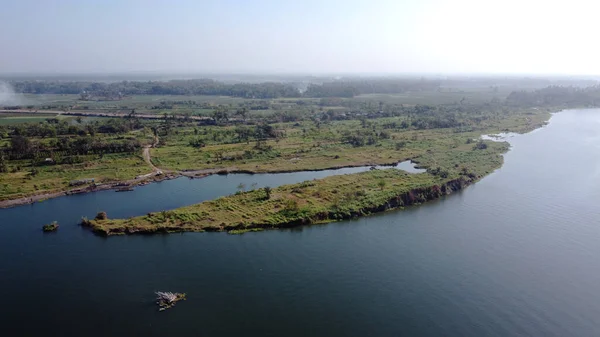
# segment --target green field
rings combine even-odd
[[[43,122],[46,118],[50,118],[48,117],[27,116],[13,117],[5,117],[1,115],[0,116],[0,125],[10,125],[26,123],[39,122]]]
[[[144,121],[140,129],[121,135],[95,138],[109,142],[125,138],[137,138],[147,145],[152,142],[151,129],[157,129],[161,145],[150,150],[152,163],[161,169],[175,172],[211,169],[235,171],[264,172],[294,171],[395,163],[409,158],[428,168],[437,169],[453,174],[461,170],[463,166],[480,165],[469,155],[471,146],[466,140],[477,138],[480,134],[511,130],[524,131],[538,127],[549,117],[545,109],[507,109],[500,106],[488,106],[479,111],[472,101],[468,104],[455,104],[441,111],[434,110],[421,117],[393,103],[379,103],[383,100],[390,102],[396,100],[416,102],[420,97],[435,98],[439,103],[445,99],[443,95],[421,96],[410,94],[404,100],[403,95],[368,96],[372,99],[363,105],[364,96],[339,101],[345,106],[319,106],[320,99],[274,99],[269,101],[270,110],[247,110],[245,125],[231,125],[226,121],[214,126],[197,126],[192,122]],[[8,172],[0,174],[0,201],[68,189],[68,181],[92,176],[102,182],[126,180],[151,171],[150,167],[141,159],[141,149],[135,154],[117,154],[106,156],[78,156],[79,164],[41,166],[34,171],[30,161],[8,161]],[[88,137],[86,124],[97,125],[106,122],[106,118],[84,118],[76,122],[74,116],[39,115],[16,113],[0,114],[0,127],[5,126],[7,131],[0,133],[0,147],[10,147],[10,129],[17,125],[38,124],[50,126],[45,119],[55,117],[83,130],[84,135],[68,135],[69,138]],[[182,100],[182,96],[134,96],[117,103],[148,107],[153,102]],[[251,134],[263,123],[270,123],[274,136],[259,141],[252,136],[247,139],[240,138],[240,128]],[[419,118],[428,121],[445,120],[449,115],[459,127],[412,127]],[[212,116],[215,109],[179,107],[176,103],[170,113],[190,113]],[[201,100],[222,100],[243,104],[254,104],[255,100],[209,96],[193,96],[185,98]],[[41,95],[40,100],[47,103],[79,98],[72,95]],[[364,118],[365,113],[376,114],[382,104],[388,115],[399,115],[394,117]],[[358,145],[349,143],[348,137],[358,134],[365,144]],[[46,138],[32,140],[47,145],[61,138]],[[232,118],[239,106],[226,104]],[[104,109],[116,102],[95,102]],[[351,120],[329,120],[333,117],[344,115]],[[280,122],[286,118],[298,120],[294,122]],[[160,109],[149,109],[155,113],[161,113]],[[203,146],[191,146],[197,141]],[[145,108],[135,108],[143,113]]]
[[[320,98],[284,98],[262,99],[246,99],[237,97],[196,95],[141,95],[125,96],[119,100],[93,100],[85,101],[81,100],[79,95],[61,95],[45,94],[41,95],[25,94],[23,107],[34,110],[72,110],[95,111],[125,111],[134,109],[139,113],[166,114],[187,114],[203,116],[211,116],[215,106],[227,106],[233,111],[242,106],[249,106],[253,104],[267,104],[269,109],[249,110],[249,117],[257,119],[268,117],[278,113],[300,112],[307,113],[313,111],[333,109],[343,111],[356,109],[342,106],[319,106]],[[439,90],[406,92],[401,94],[367,94],[359,95],[353,98],[342,98],[341,100],[357,107],[362,104],[371,103],[374,108],[380,102],[391,105],[406,105],[427,104],[432,105],[461,103],[466,104],[480,104],[489,102],[493,100],[504,100],[510,92],[518,88],[506,86],[495,88],[464,85],[458,88],[441,87]],[[160,108],[161,102],[167,103],[172,108]],[[183,102],[194,102],[189,104]]]
[[[346,132],[357,134],[365,129],[381,131],[385,125],[403,120],[398,118],[384,118],[367,125],[357,121],[332,122],[305,132],[311,123],[276,125],[277,130],[287,135],[283,139],[262,144],[270,150],[257,152],[256,145],[242,143],[212,144],[197,150],[186,145],[186,140],[191,137],[189,129],[168,138],[166,145],[153,151],[154,161],[157,166],[173,169],[223,168],[256,172],[288,171],[327,168],[343,166],[391,163],[410,158],[426,169],[426,173],[408,174],[396,169],[378,170],[355,174],[331,177],[298,184],[281,186],[269,192],[264,189],[248,191],[191,206],[129,219],[84,221],[96,232],[103,235],[187,231],[229,231],[237,234],[247,231],[327,222],[410,205],[431,200],[461,188],[490,173],[502,165],[503,155],[509,148],[506,142],[477,141],[481,135],[503,131],[526,132],[541,126],[549,119],[550,113],[533,110],[529,111],[516,111],[509,115],[496,117],[471,125],[468,132],[459,127],[422,130],[392,130],[388,136],[371,145],[355,147],[344,143],[339,136]],[[216,127],[206,134],[230,133]],[[224,162],[223,158],[234,158]]]
[[[36,168],[37,172],[33,175],[29,169],[25,170],[30,165],[27,161],[11,163],[11,168],[23,167],[19,171],[0,174],[0,201],[25,197],[38,194],[43,194],[64,191],[70,189],[69,182],[73,180],[94,178],[97,183],[103,183],[130,180],[141,174],[152,172],[140,156],[133,156],[125,154],[114,154],[101,157],[89,156],[84,163],[69,165],[60,165],[44,166]]]
[[[236,233],[265,228],[273,228],[320,223],[362,215],[383,210],[407,206],[436,198],[461,188],[502,165],[502,155],[508,148],[507,143],[489,142],[486,150],[458,147],[444,150],[448,155],[428,158],[430,165],[435,160],[444,167],[456,165],[457,169],[447,174],[431,173],[409,174],[396,169],[378,170],[348,175],[334,176],[292,185],[285,185],[270,191],[263,189],[240,192],[233,195],[170,211],[151,213],[145,216],[120,220],[99,220],[85,221],[85,225],[92,227],[95,232],[105,235],[119,234],[190,231],[229,231]]]
[[[476,88],[466,88],[464,89],[454,89],[450,91],[443,89],[437,92],[431,91],[411,92],[400,94],[368,94],[356,96],[354,100],[366,102],[369,101],[380,101],[389,104],[407,104],[411,105],[422,104],[454,104],[462,101],[470,103],[481,104],[495,99],[500,100],[504,100],[512,90],[507,89],[496,91],[487,88],[479,90]]]
[[[12,125],[26,123],[37,123],[42,122],[49,118],[55,118],[58,116],[55,114],[37,114],[15,113],[0,113],[0,125]],[[64,116],[59,118],[65,118]],[[66,118],[72,118],[71,116]]]

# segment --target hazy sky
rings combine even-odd
[[[111,72],[144,71],[175,72],[314,73],[397,73],[416,72],[439,73],[515,73],[600,74],[600,45],[597,34],[600,5],[593,0],[409,0],[136,0],[0,0],[0,72]]]

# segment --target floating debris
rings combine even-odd
[[[175,305],[177,301],[184,300],[186,299],[186,294],[184,293],[161,292],[156,292],[157,297],[156,301],[159,306],[159,311],[163,311],[174,306]]]

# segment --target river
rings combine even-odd
[[[127,217],[175,207],[234,192],[238,184],[265,186],[311,179],[328,172],[304,172],[300,175],[243,175],[213,176],[199,180],[179,179],[153,184],[125,193],[103,192],[65,197],[0,211],[0,319],[6,336],[434,336],[600,336],[600,162],[600,110],[563,111],[553,116],[548,126],[528,134],[509,137],[512,148],[505,156],[505,166],[464,191],[425,205],[355,220],[316,226],[233,235],[222,233],[190,233],[150,236],[97,237],[76,225],[81,216],[92,217],[97,211],[107,211],[110,217]],[[153,300],[156,290],[186,292],[189,299],[164,312],[158,312]],[[40,225],[57,219],[61,225],[58,233],[41,234]]]

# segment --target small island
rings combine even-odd
[[[186,298],[186,294],[184,293],[161,292],[160,292],[156,292],[157,297],[156,302],[159,307],[159,311],[163,311],[174,306],[178,301],[187,299]]]
[[[52,223],[44,225],[42,228],[43,231],[46,232],[52,232],[56,231],[59,227],[57,221],[53,221]]]

